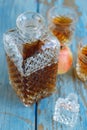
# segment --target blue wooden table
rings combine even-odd
[[[87,130],[87,83],[84,83],[79,80],[76,76],[75,71],[75,63],[76,59],[74,58],[74,62],[72,67],[70,71],[64,75],[58,76],[57,85],[58,93],[54,94],[48,98],[42,99],[39,103],[27,108],[23,106],[23,105],[17,97],[9,83],[8,77],[6,60],[4,51],[3,46],[3,40],[2,42],[3,33],[9,29],[14,27],[15,26],[15,21],[18,15],[23,12],[30,10],[28,11],[40,12],[46,19],[47,10],[54,5],[59,5],[63,4],[68,6],[72,6],[77,12],[79,17],[79,22],[77,23],[76,32],[76,36],[77,36],[73,43],[72,48],[72,50],[74,57],[76,57],[77,52],[76,47],[77,49],[78,39],[79,39],[87,35],[87,0],[0,0],[0,130]],[[57,122],[53,121],[53,114],[55,102],[56,101],[58,97],[65,97],[72,92],[73,92],[77,94],[79,99],[80,109],[79,119],[78,119],[77,123],[74,128],[68,127],[64,125]]]

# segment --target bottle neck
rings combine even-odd
[[[19,34],[24,38],[27,39],[31,40],[31,39],[35,40],[33,39],[38,39],[42,36],[43,32],[43,27],[42,29],[38,29],[34,30],[33,28],[29,30],[30,31],[22,30],[18,29]]]

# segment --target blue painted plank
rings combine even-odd
[[[16,26],[16,19],[19,14],[25,11],[32,11],[36,12],[37,6],[36,0],[9,0],[3,1],[5,0],[0,0],[0,130],[34,130],[35,128],[35,105],[31,106],[32,107],[27,107],[27,108],[23,106],[23,105],[17,97],[15,93],[9,83],[7,71],[7,67],[5,55],[3,47],[3,40],[2,42],[3,33],[9,29],[10,29]]]
[[[38,121],[37,119],[38,126],[38,130],[86,130],[87,128],[87,93],[87,84],[80,81],[77,77],[75,71],[75,67],[77,51],[76,49],[78,46],[78,39],[82,38],[82,37],[87,35],[87,9],[86,5],[87,1],[86,0],[80,1],[82,0],[72,0],[74,1],[66,0],[56,0],[58,1],[52,0],[47,0],[49,1],[44,0],[40,0],[40,10],[41,14],[42,14],[46,17],[48,9],[54,5],[60,5],[62,4],[73,7],[77,12],[79,17],[79,22],[77,23],[76,32],[77,38],[73,40],[73,44],[71,48],[73,53],[74,61],[73,65],[71,69],[68,73],[64,74],[65,75],[58,76],[57,83],[57,92],[51,96],[47,98],[42,100],[38,105]],[[79,117],[77,123],[74,128],[68,127],[67,126],[54,121],[53,119],[53,115],[55,103],[59,96],[60,97],[65,97],[72,92],[73,92],[77,94],[78,96],[80,106],[80,110]]]

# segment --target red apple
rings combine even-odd
[[[71,67],[73,59],[72,53],[69,48],[70,47],[62,46],[60,49],[59,57],[58,70],[58,74],[63,74],[67,72]]]

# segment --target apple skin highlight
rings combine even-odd
[[[59,58],[58,67],[58,74],[63,74],[67,72],[68,72],[72,65],[73,59],[72,53],[70,49],[69,48],[69,47],[64,46],[60,48]]]

